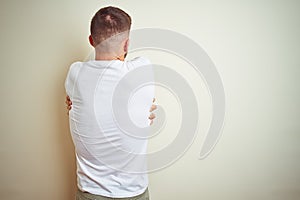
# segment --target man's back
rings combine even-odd
[[[65,84],[66,90],[73,103],[73,107],[69,114],[71,134],[75,145],[76,150],[78,185],[80,190],[95,194],[111,197],[129,197],[138,195],[144,192],[148,185],[148,181],[146,171],[146,160],[145,156],[139,156],[146,153],[147,147],[147,140],[133,137],[123,132],[116,122],[113,110],[112,101],[115,88],[123,77],[130,71],[141,66],[150,64],[148,60],[144,58],[137,58],[133,60],[125,62],[117,60],[105,61],[96,60],[85,62],[75,62],[70,68]],[[136,124],[141,127],[149,125],[148,115],[154,95],[154,91],[153,87],[147,87],[140,90],[140,94],[134,100],[134,106],[128,106],[128,111],[135,120]],[[119,101],[124,101],[124,99],[120,98]],[[148,133],[140,133],[144,135]]]

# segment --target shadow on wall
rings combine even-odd
[[[59,83],[60,83],[57,87],[56,99],[57,111],[57,118],[59,129],[56,139],[58,144],[60,154],[58,159],[60,164],[62,176],[59,180],[63,180],[62,187],[66,190],[59,190],[62,192],[60,197],[63,196],[63,199],[68,199],[72,200],[75,199],[75,194],[77,189],[76,182],[76,166],[74,146],[72,140],[69,129],[69,125],[67,111],[65,104],[65,96],[66,96],[64,87],[64,83],[67,72],[69,65],[63,66],[64,70],[65,68],[66,73],[62,73]]]

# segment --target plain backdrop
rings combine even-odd
[[[300,86],[298,78],[300,74],[300,0],[255,0],[251,1],[241,0],[218,1],[212,0],[159,1],[131,0],[23,0],[0,0],[0,47],[1,51],[0,78],[1,105],[0,110],[0,198],[4,200],[28,200],[33,199],[54,200],[73,200],[76,189],[75,162],[74,147],[70,136],[65,105],[64,81],[70,64],[75,61],[84,60],[92,50],[88,43],[89,27],[90,19],[99,8],[108,5],[115,5],[127,11],[133,17],[133,29],[147,27],[164,28],[184,34],[202,46],[215,64],[223,81],[226,97],[226,118],[222,136],[212,153],[204,160],[198,160],[202,143],[210,121],[211,109],[209,94],[202,79],[198,77],[179,59],[161,52],[136,52],[136,54],[148,55],[156,63],[172,66],[187,78],[197,97],[200,113],[199,131],[193,144],[185,154],[171,166],[150,174],[150,194],[153,200],[178,200],[182,199],[197,200],[203,199],[210,200],[247,200],[253,199],[274,200],[278,199],[296,200],[300,199],[300,111]],[[180,119],[180,110],[175,98],[163,88],[157,88],[157,100],[167,111],[168,123],[160,135],[150,140],[150,150],[162,148],[175,137]]]

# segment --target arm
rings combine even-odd
[[[155,102],[155,98],[153,98],[153,103],[151,107],[149,111],[150,111],[150,116],[148,117],[151,121],[150,124],[151,126],[153,122],[156,117],[154,113],[152,112],[157,109],[157,107],[154,103]],[[69,96],[67,94],[65,102],[66,103],[67,113],[68,115],[69,113],[69,112],[72,108],[72,101],[71,101]]]

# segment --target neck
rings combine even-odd
[[[95,60],[117,60],[124,61],[125,57],[126,54],[120,55],[121,56],[106,54],[102,54],[96,53],[95,58]]]

